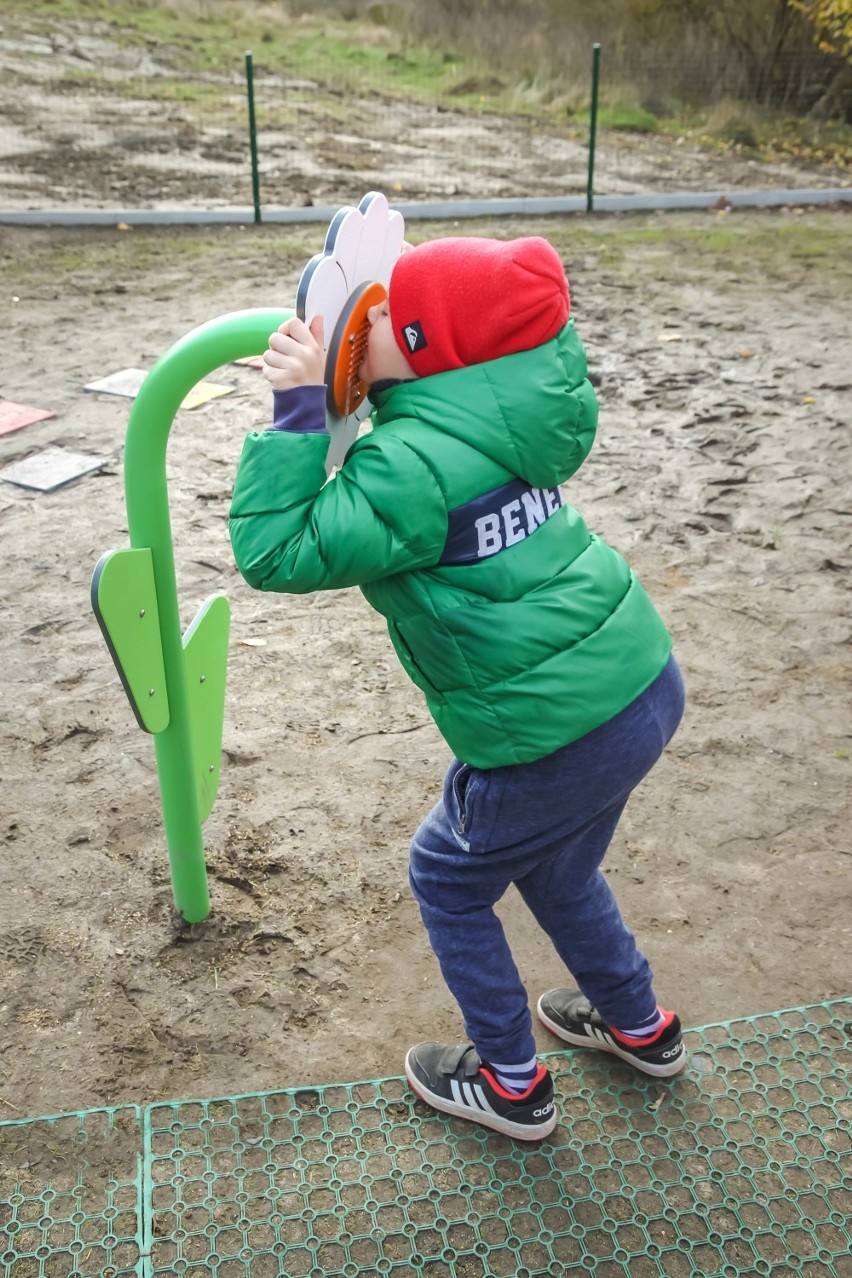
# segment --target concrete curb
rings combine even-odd
[[[760,208],[852,202],[852,188],[826,189],[807,189],[747,191],[732,189],[724,191],[599,196],[594,199],[593,213],[726,208]],[[0,211],[0,224],[42,226],[169,225],[255,224],[252,208],[218,210],[50,210]],[[409,220],[445,220],[518,214],[543,215],[586,213],[585,196],[563,197],[536,197],[401,203],[393,205]],[[340,205],[263,210],[263,224],[328,222]]]

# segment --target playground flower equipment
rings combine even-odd
[[[265,349],[269,334],[295,315],[307,323],[322,314],[326,347],[327,425],[330,438],[326,467],[330,474],[341,464],[371,406],[356,373],[366,335],[366,310],[384,297],[394,262],[403,248],[404,220],[381,193],[369,192],[356,207],[341,208],[331,220],[323,248],[307,265],[298,284],[295,310],[253,309],[226,314],[194,329],[166,351],[146,376],[131,409],[125,442],[124,475],[130,547],[105,553],[96,564],[90,588],[93,609],[140,728],[153,734],[175,909],[188,924],[204,920],[210,910],[202,828],[214,805],[220,777],[230,619],[230,605],[223,593],[208,597],[183,635],[181,631],[166,475],[166,448],[177,411],[192,387],[221,365],[252,356]]]

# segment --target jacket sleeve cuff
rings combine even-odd
[[[284,431],[296,433],[326,433],[325,387],[321,385],[295,386],[287,390],[273,392],[273,423],[268,429],[274,431]]]

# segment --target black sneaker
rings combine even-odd
[[[561,1039],[575,1045],[595,1048],[617,1055],[643,1072],[656,1077],[668,1077],[681,1071],[686,1063],[686,1053],[682,1043],[682,1029],[680,1019],[673,1012],[664,1012],[665,1021],[662,1027],[646,1039],[627,1038],[605,1023],[599,1013],[579,991],[570,989],[553,989],[542,995],[538,1002],[537,1011],[542,1023]]]
[[[471,1043],[452,1047],[427,1041],[411,1048],[406,1057],[405,1072],[414,1091],[426,1102],[439,1111],[476,1122],[515,1138],[530,1141],[542,1139],[553,1131],[556,1121],[552,1080],[546,1068],[540,1065],[535,1079],[524,1093],[516,1095],[501,1087],[487,1062],[481,1061]]]

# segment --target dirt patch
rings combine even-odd
[[[231,485],[244,431],[266,424],[270,398],[256,371],[231,365],[216,374],[234,393],[178,417],[170,445],[170,495],[184,623],[211,592],[225,590],[234,611],[221,792],[205,829],[214,913],[192,929],[175,924],[151,740],[137,729],[88,605],[89,577],[102,551],[128,544],[120,469],[128,401],[83,393],[82,384],[120,367],[146,367],[193,325],[238,308],[291,304],[300,270],[322,237],[315,228],[202,231],[0,231],[0,291],[4,312],[2,397],[55,409],[57,417],[0,439],[0,465],[52,444],[112,457],[103,472],[45,496],[0,482],[0,521],[6,550],[0,593],[5,691],[0,743],[3,784],[0,835],[0,1118],[14,1118],[110,1103],[232,1093],[398,1074],[406,1047],[423,1037],[457,1037],[461,1028],[421,928],[406,880],[406,846],[414,825],[436,799],[448,752],[395,659],[382,624],[355,590],[295,598],[258,596],[237,578],[225,526]],[[693,1025],[849,994],[849,923],[841,904],[848,879],[850,474],[848,353],[834,335],[849,328],[849,258],[842,255],[845,213],[820,212],[465,224],[465,232],[547,233],[563,253],[603,410],[597,448],[566,492],[591,524],[632,560],[671,626],[689,689],[688,716],[664,760],[630,805],[609,859],[609,876],[656,970],[661,997]],[[532,996],[565,976],[513,896],[501,908]],[[439,224],[410,229],[414,239],[458,229]]]

